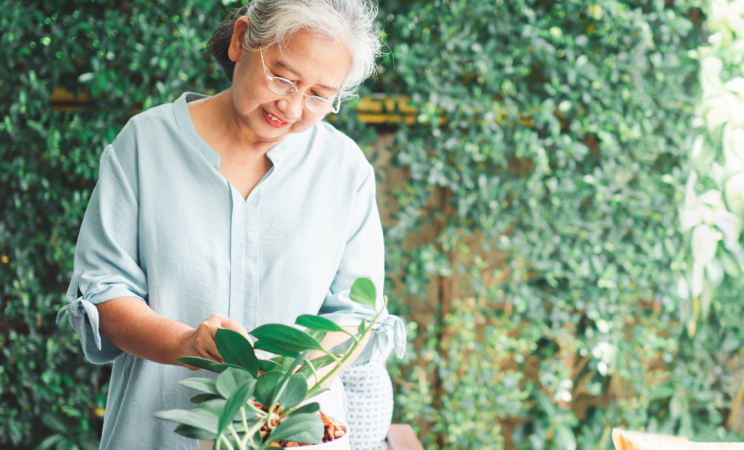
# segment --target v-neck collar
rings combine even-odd
[[[187,103],[193,101],[208,97],[208,95],[192,92],[184,92],[173,104],[174,112],[178,125],[183,134],[196,146],[214,169],[219,171],[221,158],[218,152],[209,146],[202,138],[197,131],[192,121]],[[291,149],[295,147],[291,143],[296,137],[294,132],[286,137],[266,153],[267,157],[272,161],[275,171],[281,163],[286,157]]]

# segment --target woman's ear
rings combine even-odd
[[[250,25],[250,18],[242,16],[235,21],[232,38],[228,52],[228,55],[231,61],[236,62],[238,61],[243,53],[243,43],[245,35]]]

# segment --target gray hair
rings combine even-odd
[[[249,4],[233,12],[213,33],[206,47],[231,82],[236,64],[227,57],[236,19],[243,16],[250,18],[250,26],[244,37],[243,47],[251,51],[257,51],[260,45],[264,46],[277,45],[282,49],[296,32],[304,30],[334,42],[341,42],[346,45],[352,60],[351,68],[345,78],[341,92],[342,97],[351,97],[359,86],[376,71],[376,58],[381,54],[381,43],[374,21],[377,14],[377,7],[370,0],[252,0]]]

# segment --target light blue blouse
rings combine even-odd
[[[98,333],[100,319],[95,305],[121,296],[141,297],[158,315],[195,327],[215,313],[242,323],[248,331],[265,323],[292,324],[300,314],[320,314],[344,326],[356,326],[363,317],[372,318],[374,312],[349,300],[350,285],[361,276],[374,281],[381,306],[384,275],[384,242],[375,195],[375,176],[371,166],[355,142],[323,121],[304,132],[289,135],[266,154],[274,165],[245,200],[218,171],[221,157],[201,139],[192,122],[186,103],[206,96],[188,91],[173,103],[158,106],[132,117],[111,145],[106,147],[101,158],[98,184],[94,190],[82,224],[75,253],[73,277],[66,296],[68,303],[58,314],[58,323],[67,310],[88,359],[97,365],[114,361],[104,422],[102,449],[197,449],[197,443],[173,433],[176,424],[152,418],[156,411],[178,408],[191,409],[190,397],[197,393],[175,383],[181,379],[215,374],[155,363],[124,352]],[[358,362],[368,361],[374,350],[392,338],[399,352],[405,348],[405,332],[399,318],[385,314],[383,322]],[[343,397],[337,395],[324,401],[340,403]]]

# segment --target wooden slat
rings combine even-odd
[[[417,438],[410,425],[392,424],[389,429],[387,441],[389,450],[424,450]]]

